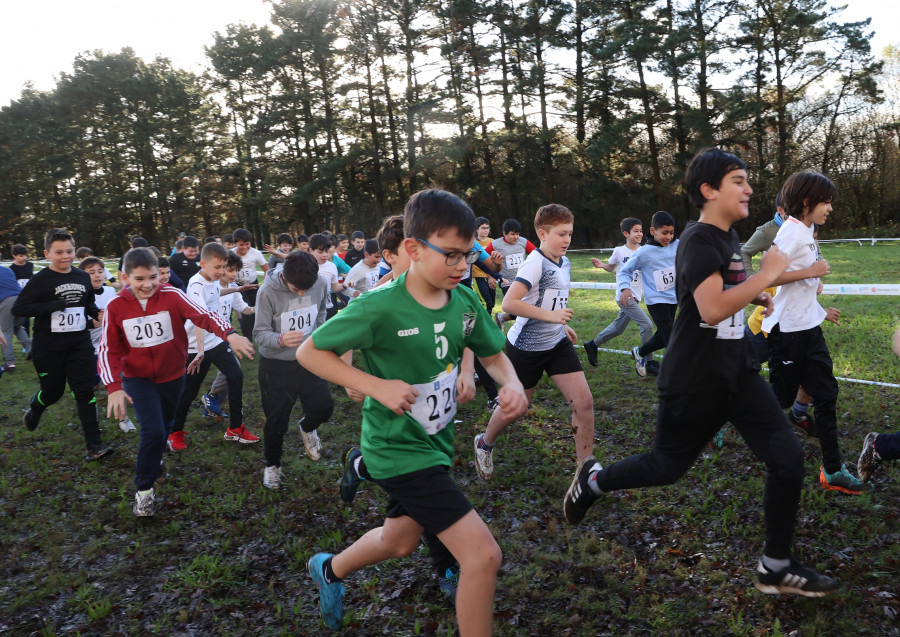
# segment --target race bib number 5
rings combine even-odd
[[[302,308],[285,312],[281,316],[281,333],[295,331],[299,331],[303,332],[304,336],[308,336],[313,330],[314,323],[318,309],[318,305],[313,305]]]
[[[435,435],[447,426],[453,419],[457,410],[457,384],[458,370],[454,365],[452,369],[441,374],[432,382],[413,385],[419,393],[410,413],[429,435]]]
[[[665,291],[672,288],[675,284],[675,266],[671,266],[671,267],[653,271],[654,281],[658,292]]]
[[[51,331],[55,333],[62,333],[83,331],[86,327],[86,318],[84,312],[84,307],[70,307],[60,311],[53,312],[51,316]]]
[[[168,342],[174,339],[171,318],[167,310],[157,314],[124,320],[122,324],[127,340],[132,348],[148,348]]]

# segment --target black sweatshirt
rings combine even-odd
[[[22,290],[12,308],[13,316],[34,317],[33,336],[33,347],[40,351],[62,351],[84,347],[92,348],[89,329],[91,319],[96,319],[99,313],[96,304],[90,275],[81,269],[73,268],[67,273],[56,272],[47,267],[36,273]],[[67,308],[84,308],[80,311],[85,315],[84,329],[78,331],[54,332],[52,328],[54,320],[61,322],[70,317],[53,313],[62,312]]]

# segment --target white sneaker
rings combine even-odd
[[[140,517],[144,517],[153,516],[155,512],[155,494],[154,489],[151,489],[142,495],[141,492],[136,492],[135,497],[135,502],[133,508],[133,515]]]
[[[475,438],[474,442],[475,454],[475,465],[477,473],[482,480],[488,481],[491,479],[493,471],[492,454],[492,450],[488,451],[484,450],[479,447],[479,442],[484,438],[484,434],[478,434]]]
[[[281,480],[285,477],[280,467],[276,466],[269,466],[264,469],[263,485],[268,488],[273,489],[279,489],[281,486]]]
[[[301,427],[300,432],[304,444],[306,455],[313,461],[317,461],[321,459],[322,447],[319,438],[315,430],[309,433],[304,432]]]
[[[126,433],[135,432],[136,428],[132,421],[130,419],[126,414],[125,418],[119,421],[118,425],[121,431]]]

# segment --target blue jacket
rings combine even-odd
[[[21,289],[12,270],[6,267],[0,267],[0,301],[10,297],[19,295]]]
[[[630,284],[635,270],[641,270],[645,303],[649,305],[661,303],[676,304],[677,300],[675,289],[675,262],[676,252],[679,241],[675,239],[666,247],[648,244],[637,250],[627,263],[616,272],[617,289],[621,292],[625,289],[630,289]]]

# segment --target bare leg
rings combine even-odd
[[[551,380],[555,383],[572,408],[572,423],[576,447],[577,462],[593,454],[594,432],[594,420],[593,399],[583,371],[569,373],[551,376]]]
[[[497,408],[493,412],[485,432],[484,437],[485,444],[494,445],[498,437],[516,418],[511,419],[504,415],[501,409]],[[529,405],[535,390],[534,388],[524,390],[529,403]]]
[[[370,530],[349,547],[332,558],[331,567],[337,577],[342,579],[353,572],[370,565],[376,564],[392,558],[408,556],[418,547],[423,528],[408,516],[402,516],[397,518],[387,518],[383,526]]]

